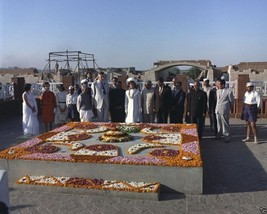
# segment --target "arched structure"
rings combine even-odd
[[[202,73],[203,77],[206,77],[210,79],[211,80],[213,80],[213,68],[211,64],[211,61],[207,60],[179,60],[175,61],[156,61],[158,62],[154,63],[154,67],[147,71],[145,74],[146,79],[156,80],[159,76],[165,78],[167,77],[165,76],[169,74],[163,74],[165,73],[161,72],[169,68],[177,66],[191,66],[196,67],[202,70]]]

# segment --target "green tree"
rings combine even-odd
[[[202,72],[201,69],[200,69],[196,67],[192,67],[187,71],[187,75],[190,76],[193,80],[197,78],[200,74]]]
[[[173,76],[177,76],[175,75],[180,74],[181,71],[180,70],[178,67],[172,67],[167,69],[166,68],[166,73],[167,71],[170,75],[173,74]]]

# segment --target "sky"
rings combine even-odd
[[[253,62],[267,61],[267,0],[262,0],[0,0],[0,67],[35,67],[42,69],[46,66],[49,52],[60,51],[80,51],[93,54],[99,67],[134,67],[141,70],[150,69],[157,60],[211,60],[212,64],[218,67],[246,61]]]

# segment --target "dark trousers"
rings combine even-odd
[[[164,110],[161,108],[160,107],[157,113],[157,123],[167,123],[168,119],[168,116],[169,112],[165,110]]]
[[[217,124],[217,120],[215,112],[215,110],[211,112],[210,113],[210,121],[213,131],[214,131],[214,135],[217,136],[218,131]]]
[[[175,109],[171,111],[170,116],[170,123],[183,123],[183,115],[184,111],[183,109],[179,109],[177,112],[177,108],[175,111]]]
[[[203,130],[204,126],[204,122],[205,118],[203,116],[200,116],[196,117],[190,117],[191,121],[191,123],[195,123],[197,126],[198,133],[199,139],[202,139]]]
[[[110,110],[111,122],[125,122],[125,117],[126,117],[124,108],[113,108],[111,109]]]

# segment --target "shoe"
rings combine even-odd
[[[256,139],[254,139],[254,144],[259,144],[258,140]]]
[[[244,139],[243,138],[242,142],[245,142],[243,143],[248,142],[251,140],[248,138]]]

